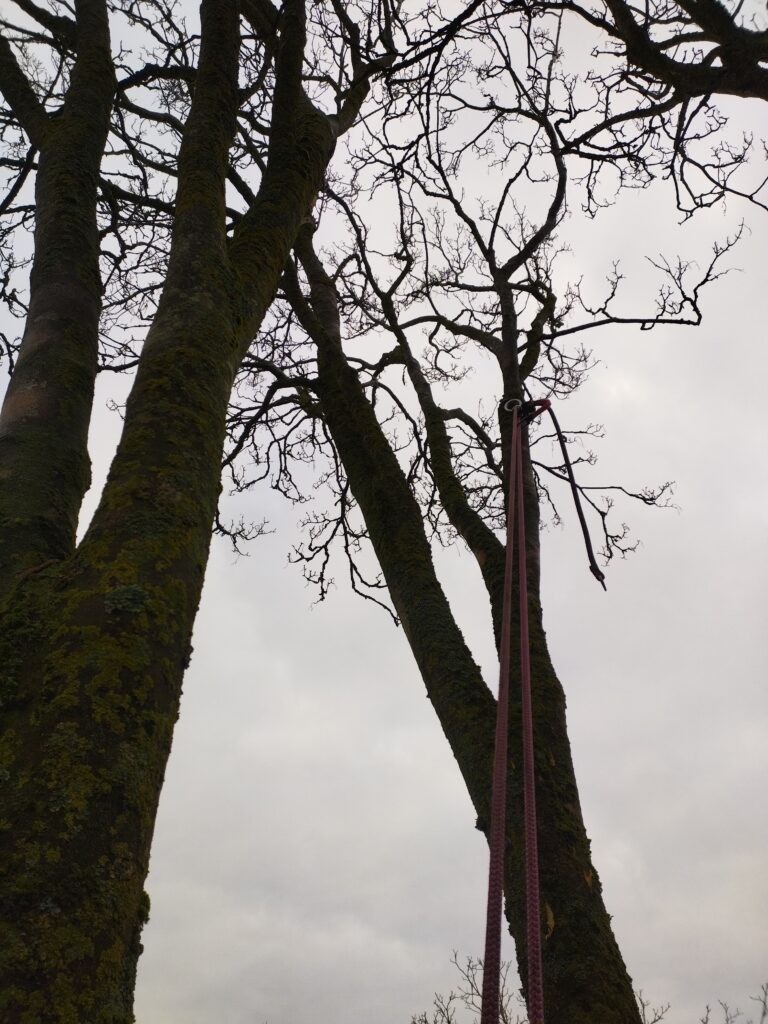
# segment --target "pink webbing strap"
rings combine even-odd
[[[528,1008],[529,1024],[544,1024],[543,1007],[543,980],[541,950],[533,736],[528,623],[527,585],[523,496],[522,431],[520,420],[520,405],[512,405],[512,435],[510,447],[506,551],[500,650],[500,670],[492,788],[490,834],[490,858],[484,966],[481,1007],[481,1024],[498,1024],[500,1017],[500,966],[505,830],[508,718],[512,604],[512,590],[515,505],[518,511],[519,584],[523,739],[524,822],[528,976]]]
[[[500,1016],[500,969],[505,829],[510,651],[512,608],[512,591],[514,534],[513,529],[516,490],[518,437],[520,431],[518,407],[512,409],[512,438],[510,446],[506,552],[500,646],[500,665],[492,788],[489,844],[490,852],[485,946],[481,1008],[481,1024],[498,1024]]]

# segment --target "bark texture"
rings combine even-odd
[[[0,1020],[23,1024],[127,1024],[133,1020],[133,988],[148,900],[143,891],[158,801],[175,723],[217,504],[227,405],[238,363],[272,298],[296,232],[315,200],[333,145],[333,126],[309,103],[300,83],[305,24],[300,0],[285,4],[268,170],[258,194],[233,243],[225,237],[224,185],[238,99],[239,12],[229,0],[203,0],[201,48],[194,100],[181,145],[175,223],[167,279],[126,409],[123,434],[101,501],[86,535],[75,549],[74,536],[80,502],[88,483],[86,437],[95,368],[99,291],[95,210],[99,134],[91,123],[90,107],[76,112],[42,157],[38,185],[38,253],[33,274],[33,305],[0,436],[1,526],[0,593],[0,711]],[[88,142],[95,151],[80,162],[71,150]],[[28,102],[12,68],[4,79]],[[88,0],[77,8],[90,15]]]
[[[15,60],[7,41],[0,39],[0,88],[39,153],[36,193],[35,253],[31,275],[29,314],[17,365],[0,413],[0,594],[15,572],[68,555],[73,550],[79,507],[91,480],[87,440],[97,363],[98,325],[101,303],[96,205],[99,169],[107,136],[115,82],[105,4],[99,0],[84,0],[78,5],[77,56],[63,108],[54,119],[45,113]]]

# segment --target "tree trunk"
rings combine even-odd
[[[106,8],[102,0],[83,0],[78,9],[77,57],[62,109],[56,118],[48,117],[19,68],[7,42],[0,38],[0,88],[39,153],[35,195],[35,249],[30,281],[29,314],[17,364],[0,413],[0,595],[16,572],[72,553],[81,501],[91,481],[87,441],[96,372],[101,291],[96,210],[99,169],[106,141],[114,87]]]
[[[57,505],[55,485],[45,487],[49,518],[57,523],[56,543],[37,547],[37,537],[51,533],[23,502],[37,482],[18,477],[19,527],[30,540],[21,566],[6,564],[0,590],[0,705],[3,717],[0,764],[0,1019],[26,1024],[130,1024],[141,927],[147,918],[148,900],[143,891],[156,812],[179,702],[217,505],[227,406],[237,366],[273,297],[294,237],[316,197],[334,140],[331,125],[308,101],[300,83],[305,27],[301,0],[287,0],[275,73],[277,82],[268,168],[255,202],[230,245],[225,234],[224,183],[237,106],[238,12],[230,0],[203,0],[200,56],[194,99],[181,146],[175,221],[167,279],[127,406],[123,433],[101,501],[85,537],[74,550],[74,527],[86,476],[63,467],[74,497]],[[22,418],[15,445],[56,445],[60,421],[39,415],[32,425]],[[79,344],[95,372],[95,309],[88,312],[88,344]],[[39,274],[41,288],[59,284],[62,259]],[[84,459],[87,420],[66,433]],[[16,481],[12,444],[0,472]],[[18,366],[34,357],[30,326]],[[79,322],[70,308],[63,336]],[[91,406],[83,384],[82,408]]]
[[[631,982],[611,928],[582,815],[567,729],[565,694],[551,660],[544,631],[540,592],[540,509],[526,438],[524,433],[524,490],[530,648],[534,729],[542,929],[546,1020],[553,1023],[599,1021],[603,1024],[639,1024],[640,1017]],[[525,924],[521,715],[520,699],[516,697],[510,706],[510,777],[508,851],[505,893],[506,909],[518,950],[518,963],[525,990]],[[519,633],[513,631],[510,694],[519,694]],[[519,597],[515,586],[513,608]]]
[[[76,552],[70,511],[51,502],[51,511],[68,529],[69,545],[50,551],[55,564],[6,578],[0,663],[4,665],[2,767],[4,774],[0,847],[3,935],[0,944],[0,1014],[4,1019],[41,1024],[88,1020],[94,1024],[129,1024],[141,927],[148,913],[143,889],[156,810],[175,720],[219,489],[219,463],[236,346],[231,297],[226,291],[223,184],[237,98],[238,19],[231,5],[210,0],[203,7],[203,40],[196,96],[180,154],[178,213],[169,277],[128,404],[123,437],[94,521]],[[32,286],[59,288],[63,258],[43,268]],[[38,422],[43,439],[56,437],[62,418]],[[22,526],[31,534],[40,526],[22,505]],[[51,228],[55,242],[67,234],[54,215]],[[20,363],[35,349],[28,332]],[[60,348],[42,364],[55,367]],[[29,423],[22,422],[22,437],[30,438]],[[60,469],[71,481],[72,465]],[[48,207],[37,207],[44,224]],[[55,193],[52,203],[70,199]]]
[[[478,825],[487,835],[496,704],[468,650],[435,573],[420,510],[353,369],[344,356],[332,283],[304,240],[297,248],[310,281],[312,309],[316,319],[312,335],[318,346],[318,388],[323,414],[343,463],[353,493],[364,516],[372,544],[430,698],[457,761],[478,817]],[[639,1024],[640,1018],[631,983],[610,926],[581,813],[566,727],[564,694],[550,660],[543,628],[539,592],[539,519],[538,500],[526,443],[524,458],[531,660],[535,727],[546,1024]],[[520,973],[525,989],[526,969],[522,775],[519,661],[519,637],[512,654],[505,890],[507,918],[516,943]],[[497,580],[499,574],[491,569],[486,579]],[[496,542],[502,560],[504,548]]]

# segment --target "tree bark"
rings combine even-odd
[[[74,549],[75,508],[86,482],[82,470],[72,486],[72,465],[59,469],[74,490],[66,509],[50,500],[49,516],[58,516],[55,544],[25,501],[35,487],[13,464],[9,477],[18,495],[7,502],[19,521],[3,527],[30,539],[24,560],[5,563],[0,605],[0,705],[3,717],[0,756],[0,1018],[22,1024],[129,1024],[133,1019],[133,988],[148,900],[143,891],[157,806],[180,698],[218,498],[226,411],[237,366],[274,294],[294,237],[316,197],[333,144],[333,126],[308,101],[300,83],[304,30],[302,0],[287,0],[281,37],[269,162],[257,199],[231,244],[226,241],[224,183],[237,106],[238,12],[231,0],[203,0],[200,56],[194,100],[181,145],[175,222],[167,279],[127,405],[123,433],[99,506],[82,542]],[[14,445],[57,444],[60,409],[35,407],[35,417],[21,418]],[[39,287],[59,286],[68,260],[40,251]],[[77,452],[85,458],[86,385],[78,397]],[[89,308],[87,358],[94,367],[97,308]],[[82,310],[77,306],[61,333],[66,341]],[[58,244],[67,227],[52,219],[51,238]],[[46,354],[43,370],[63,352],[64,343]]]

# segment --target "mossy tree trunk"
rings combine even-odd
[[[174,230],[167,279],[127,406],[123,434],[98,508],[83,541],[75,545],[76,518],[88,482],[86,440],[95,371],[99,289],[95,188],[113,81],[104,4],[83,0],[77,5],[78,27],[95,24],[85,68],[71,77],[103,81],[97,98],[84,82],[88,102],[57,120],[52,151],[47,151],[49,126],[7,45],[0,48],[0,86],[41,151],[36,254],[29,322],[6,405],[0,442],[0,643],[2,731],[0,741],[0,1019],[25,1024],[130,1024],[141,927],[148,915],[144,888],[154,822],[198,605],[218,497],[227,405],[237,367],[272,298],[296,232],[314,202],[333,146],[334,124],[305,97],[301,77],[305,32],[302,0],[288,0],[282,13],[268,165],[253,204],[229,242],[225,232],[225,179],[238,102],[239,16],[231,0],[203,0],[201,49],[193,102],[180,149]],[[86,159],[73,159],[72,147],[90,145]]]
[[[314,252],[308,233],[301,234],[296,248],[311,288],[308,302],[289,285],[290,297],[318,351],[318,391],[323,415],[339,453],[393,601],[431,700],[466,784],[482,830],[488,834],[496,704],[466,644],[435,573],[422,515],[395,455],[343,350],[335,288]],[[526,439],[524,465],[531,658],[536,741],[536,765],[546,1019],[551,1024],[639,1024],[640,1018],[630,979],[611,929],[582,816],[566,726],[564,692],[551,663],[542,622],[538,500]],[[414,382],[425,416],[432,469],[450,519],[476,555],[488,590],[495,630],[498,637],[505,548],[470,507],[453,471],[446,431],[428,386],[400,333],[400,355]],[[515,941],[524,988],[526,972],[521,725],[519,693],[519,642],[516,638],[512,661],[505,895],[507,916]],[[508,423],[502,423],[502,436],[508,437]]]

